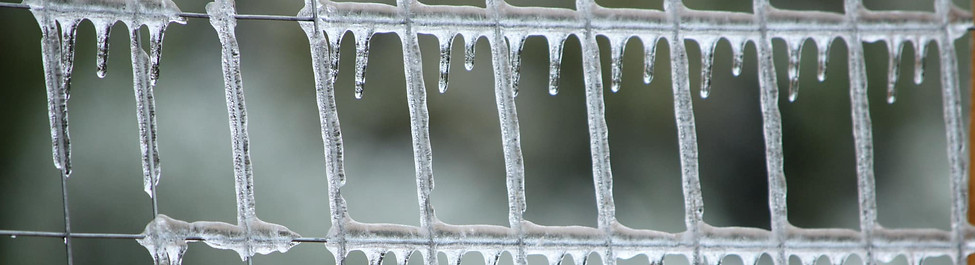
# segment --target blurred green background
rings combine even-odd
[[[329,228],[324,159],[307,38],[294,22],[240,21],[237,28],[250,125],[258,214],[265,221],[282,224],[306,237],[323,237]],[[172,25],[166,33],[160,79],[155,90],[162,170],[158,193],[160,212],[181,220],[235,222],[235,204],[230,141],[220,64],[220,44],[207,20],[190,19],[188,25]],[[140,233],[151,218],[150,200],[142,190],[141,163],[126,28],[120,24],[113,28],[108,77],[95,77],[95,40],[90,21],[79,27],[70,112],[74,172],[68,183],[73,232]],[[912,83],[913,48],[904,52],[896,104],[886,105],[887,51],[885,43],[865,43],[874,138],[879,221],[884,227],[949,229],[949,186],[936,44],[929,45],[925,80],[920,86]],[[505,177],[488,42],[479,40],[475,69],[463,70],[463,39],[455,39],[448,93],[437,94],[438,50],[435,37],[420,35],[428,97],[436,186],[432,199],[439,218],[447,223],[507,225]],[[834,40],[826,82],[816,81],[815,45],[804,47],[798,102],[787,102],[785,42],[774,40],[788,185],[789,221],[799,227],[858,228],[855,164],[848,88],[847,43]],[[336,91],[345,144],[348,184],[343,190],[352,217],[360,221],[419,225],[401,47],[395,34],[377,34],[373,39],[363,100],[353,99],[354,43],[343,43],[341,68]],[[544,225],[597,225],[578,39],[571,37],[565,47],[559,96],[548,96],[548,53],[545,39],[534,37],[526,42],[518,103],[527,184],[527,220]],[[673,110],[668,44],[658,42],[655,77],[650,85],[642,84],[643,43],[633,38],[626,47],[622,91],[605,94],[618,220],[629,227],[676,232],[684,230],[677,141]],[[52,162],[38,27],[30,11],[0,8],[0,208],[0,230],[63,231],[59,175]],[[716,49],[711,96],[705,100],[698,98],[700,55],[698,44],[687,40],[698,137],[706,222],[716,226],[769,227],[765,162],[754,44],[747,45],[742,76],[732,77],[730,47],[723,40]],[[151,264],[148,253],[133,240],[74,239],[75,264]],[[0,264],[64,264],[64,246],[58,238],[0,238]],[[255,264],[331,264],[334,260],[321,244],[301,244],[287,253],[255,257]],[[238,13],[294,15],[303,5],[302,0],[238,2]],[[236,253],[192,243],[184,264],[239,264]],[[934,11],[931,1],[901,0],[863,0],[869,9]],[[777,8],[842,12],[842,0],[771,1]],[[685,0],[689,8],[751,12],[751,0]],[[969,107],[969,42],[967,36],[956,41],[966,114]],[[663,1],[598,1],[603,6],[661,9]],[[573,8],[573,0],[543,1],[517,0],[509,4]],[[205,1],[175,1],[184,12],[204,12]],[[609,75],[608,41],[599,38],[604,79]],[[485,5],[482,1],[422,1],[429,4]],[[469,254],[464,264],[482,264],[477,254]],[[365,264],[364,256],[358,252],[350,264]],[[969,2],[956,0],[958,5],[968,10]]]

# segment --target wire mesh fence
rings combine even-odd
[[[370,264],[381,263],[386,252],[394,254],[393,262],[406,263],[415,251],[426,264],[438,264],[440,258],[456,264],[468,252],[481,254],[486,264],[497,263],[503,252],[512,257],[511,262],[522,264],[528,262],[530,256],[544,256],[551,264],[570,258],[577,264],[589,262],[590,253],[597,253],[598,261],[609,265],[641,254],[651,262],[661,262],[666,255],[683,255],[692,264],[715,263],[730,255],[739,257],[744,264],[752,264],[763,255],[768,255],[774,264],[786,264],[793,255],[805,264],[814,263],[822,256],[835,263],[841,263],[854,254],[865,263],[887,262],[902,254],[911,264],[929,257],[946,256],[960,264],[971,251],[967,210],[967,143],[962,112],[964,93],[957,59],[964,58],[954,42],[966,33],[972,22],[971,12],[960,10],[950,1],[937,1],[932,11],[868,11],[860,1],[844,1],[838,13],[819,11],[792,11],[773,8],[768,1],[754,1],[750,12],[708,11],[691,10],[682,1],[664,1],[659,9],[605,8],[590,1],[578,1],[569,9],[545,7],[516,7],[502,1],[489,1],[480,6],[430,5],[412,1],[399,1],[395,5],[309,1],[297,16],[255,15],[238,15],[233,2],[219,1],[207,7],[207,13],[186,13],[163,1],[126,2],[122,4],[107,2],[84,3],[31,1],[25,4],[3,4],[4,12],[28,14],[21,9],[30,9],[42,30],[42,54],[48,93],[50,128],[56,167],[60,172],[63,228],[40,229],[33,226],[13,223],[10,230],[0,230],[0,234],[16,237],[43,237],[64,238],[66,261],[71,264],[75,255],[73,243],[87,238],[102,239],[136,239],[151,252],[157,263],[179,262],[186,251],[186,241],[201,241],[215,248],[236,250],[241,258],[250,262],[255,253],[283,252],[298,243],[325,243],[337,263],[342,263],[350,251],[361,250]],[[141,150],[143,188],[151,197],[151,211],[143,214],[154,219],[132,218],[143,222],[134,229],[106,229],[122,233],[94,233],[70,225],[88,226],[92,221],[119,222],[109,217],[70,221],[71,213],[85,212],[89,207],[72,207],[69,193],[87,197],[112,197],[112,188],[93,195],[94,188],[77,188],[79,192],[69,192],[72,171],[69,144],[85,146],[68,140],[67,103],[72,82],[89,83],[72,77],[77,26],[81,19],[91,19],[98,40],[96,62],[99,77],[105,76],[109,29],[118,20],[135,29],[129,31],[132,67],[132,85],[136,94],[139,126],[138,142]],[[159,193],[155,186],[170,181],[160,173],[160,166],[167,156],[158,154],[157,137],[165,138],[165,126],[156,129],[154,87],[165,87],[167,69],[164,62],[162,37],[170,22],[182,22],[187,19],[208,19],[218,34],[220,53],[223,72],[218,79],[206,82],[177,80],[191,74],[184,69],[171,68],[177,77],[169,80],[172,87],[187,87],[191,90],[224,83],[224,93],[230,124],[231,146],[221,146],[222,150],[232,149],[237,209],[237,225],[213,222],[188,223],[158,215],[191,216],[176,209],[194,201],[191,196],[184,196],[182,188]],[[235,34],[238,20],[272,20],[298,22],[311,49],[311,60],[299,65],[313,65],[303,76],[316,83],[302,87],[307,91],[291,98],[316,99],[315,103],[307,102],[303,111],[319,115],[310,119],[321,126],[320,140],[325,145],[316,152],[325,154],[325,159],[307,159],[275,167],[281,172],[263,171],[271,183],[288,181],[285,172],[303,171],[319,181],[294,190],[278,189],[264,196],[277,197],[279,193],[295,193],[300,200],[284,200],[277,205],[299,209],[319,209],[320,213],[303,218],[317,228],[304,230],[287,223],[288,228],[257,219],[255,191],[263,185],[254,185],[264,176],[251,169],[246,109],[244,103],[242,80],[256,72],[241,68],[240,57],[249,58],[241,50],[247,39],[238,44]],[[826,126],[825,131],[840,131],[839,135],[852,133],[851,150],[847,150],[848,169],[856,183],[853,187],[855,204],[848,208],[856,212],[852,225],[825,225],[828,229],[800,229],[805,223],[785,208],[793,203],[787,196],[786,172],[789,154],[783,136],[794,130],[782,116],[793,105],[803,104],[808,89],[804,89],[802,99],[798,97],[799,87],[811,87],[800,81],[800,65],[812,66],[819,82],[834,80],[823,84],[842,95],[848,94],[849,105],[841,108],[846,102],[830,105],[830,109],[840,108],[849,118],[846,131]],[[936,143],[921,141],[921,145],[941,146],[940,151],[918,148],[923,157],[940,152],[933,164],[943,164],[933,171],[928,166],[908,165],[904,167],[927,169],[921,173],[921,179],[940,179],[943,186],[933,194],[941,194],[946,223],[939,229],[884,228],[885,218],[879,218],[877,189],[884,190],[876,183],[874,161],[886,154],[876,140],[886,135],[874,132],[878,104],[869,105],[867,80],[883,80],[872,84],[888,84],[871,90],[883,95],[879,98],[897,106],[907,105],[905,112],[927,113],[921,103],[902,103],[912,98],[896,88],[904,86],[899,66],[908,47],[914,47],[914,84],[928,84],[936,97],[935,117],[942,120],[940,132],[944,138]],[[675,200],[675,195],[684,198],[668,216],[677,216],[676,229],[652,228],[634,229],[623,225],[632,225],[617,216],[614,191],[619,191],[620,174],[633,174],[642,170],[619,170],[618,162],[610,163],[610,153],[628,154],[626,150],[610,144],[612,117],[610,96],[636,89],[639,82],[627,83],[625,76],[640,77],[647,84],[654,83],[667,89],[659,94],[672,110],[663,114],[672,115],[670,137],[676,140],[658,153],[669,153],[673,162],[670,178],[678,181],[668,189],[682,191],[663,200]],[[752,98],[751,105],[735,102],[727,105],[747,106],[753,110],[752,128],[761,128],[749,137],[735,134],[725,139],[744,142],[740,146],[761,146],[756,150],[761,163],[750,164],[744,175],[758,173],[765,190],[747,193],[764,201],[764,205],[748,213],[765,211],[764,224],[751,223],[723,225],[720,220],[716,222],[706,221],[704,214],[705,197],[701,179],[702,157],[708,158],[698,151],[702,143],[697,136],[712,130],[699,130],[695,119],[706,115],[700,112],[701,106],[716,100],[710,88],[715,83],[715,94],[721,93],[721,82],[712,82],[713,68],[719,45],[726,52],[731,74],[757,77],[738,92]],[[412,221],[382,220],[363,223],[353,221],[355,207],[347,206],[344,197],[355,193],[344,189],[346,158],[343,140],[360,144],[371,141],[358,139],[352,134],[340,132],[338,107],[343,100],[336,96],[347,92],[346,97],[369,101],[371,97],[379,97],[379,109],[391,106],[393,100],[382,98],[382,87],[401,87],[406,82],[406,93],[392,97],[401,103],[399,113],[374,123],[392,123],[399,118],[399,136],[411,135],[404,140],[360,145],[356,150],[372,148],[379,150],[369,156],[357,155],[364,161],[357,169],[364,179],[374,178],[368,187],[360,190],[366,196],[385,197],[374,192],[389,187],[401,190],[408,187],[389,179],[389,173],[405,176],[402,165],[415,173],[412,185],[416,187],[417,211],[405,210],[394,212],[399,216],[415,216]],[[502,204],[486,207],[456,203],[437,204],[470,209],[475,212],[493,207],[505,217],[482,218],[476,216],[466,221],[473,225],[450,225],[440,220],[433,210],[434,153],[435,133],[445,138],[463,135],[494,145],[491,151],[476,156],[474,165],[450,166],[454,161],[446,154],[446,176],[469,175],[459,186],[482,187],[476,177],[484,175],[500,181],[485,186],[501,187]],[[550,174],[558,176],[581,175],[580,179],[589,179],[589,189],[596,196],[576,195],[568,198],[588,197],[589,207],[595,205],[591,218],[581,224],[555,222],[551,225],[536,225],[528,208],[526,186],[531,186],[531,169],[526,170],[533,158],[571,156],[580,152],[583,158],[569,161],[581,161],[584,167],[572,167]],[[581,150],[561,154],[525,155],[521,148],[536,148],[521,139],[545,140],[526,128],[540,128],[535,123],[519,122],[519,118],[532,119],[531,114],[516,111],[516,95],[521,104],[532,104],[532,92],[577,100],[568,104],[579,106],[575,113],[586,118],[575,120],[575,129],[589,133],[581,134],[583,141],[565,141],[582,145]],[[463,40],[464,68],[490,69],[493,75],[481,77],[491,84],[479,94],[465,94],[455,108],[463,108],[464,102],[490,101],[485,97],[494,97],[496,101],[485,109],[493,112],[500,127],[494,126],[495,133],[481,135],[467,128],[485,128],[471,124],[470,118],[441,118],[443,123],[463,123],[460,130],[438,131],[431,126],[437,111],[451,111],[434,103],[436,94],[427,95],[425,80],[436,80],[437,91],[445,96],[475,85],[474,78],[456,77],[460,63],[451,63],[453,47],[457,36]],[[208,175],[231,175],[227,173],[204,170],[213,165],[188,162],[183,157],[183,165],[196,170],[184,171],[176,170],[183,180],[199,178],[221,179],[224,186],[229,178],[215,178]],[[886,45],[888,55],[879,57],[888,61],[879,78],[870,76],[867,61],[872,44]],[[394,161],[386,152],[412,153],[406,163],[398,159],[401,167],[389,166],[384,170],[368,171],[369,167]],[[270,138],[266,128],[287,128],[298,126],[308,130],[308,116],[303,123],[293,120],[276,126],[265,123],[258,127],[265,140]],[[180,124],[213,124],[193,121],[194,112],[182,112],[167,121],[175,127],[187,127]],[[937,74],[925,74],[927,48],[937,50]],[[849,79],[833,78],[837,62],[827,65],[831,56],[844,60]],[[272,56],[256,59],[262,69],[290,62]],[[261,75],[279,82],[256,79],[257,87],[272,88],[287,84],[287,78],[279,79]],[[382,110],[368,110],[342,119],[356,124]],[[388,62],[387,58],[401,59],[402,66],[383,66],[382,71],[366,71],[378,62]],[[549,109],[536,109],[531,106],[519,105],[523,109],[553,113],[556,120],[565,113],[557,111],[559,105],[548,105]],[[624,73],[623,57],[644,59],[644,63]],[[158,200],[168,195],[178,198],[171,202],[174,210],[158,209]],[[284,147],[266,148],[280,152],[307,149],[307,137],[305,143]],[[446,153],[468,155],[477,151],[445,145]],[[655,67],[656,57],[662,57],[664,67],[670,66],[669,76],[659,77],[660,67]],[[376,92],[366,89],[367,77],[375,75],[380,79]],[[258,89],[259,100],[277,95],[273,89]],[[571,77],[563,77],[559,73],[581,68],[583,75]],[[558,177],[546,179],[546,187],[569,181]],[[700,60],[700,75],[690,69],[691,58]],[[422,52],[421,42],[437,42],[430,52]],[[149,30],[148,43],[143,44],[144,35],[136,25],[145,25]],[[777,65],[775,51],[784,51],[786,63]],[[281,219],[281,209],[274,209],[265,219]],[[95,186],[113,186],[119,182],[99,179]],[[478,173],[470,171],[495,165],[494,172]],[[847,55],[837,55],[833,47],[842,43]],[[548,58],[535,56],[531,49],[550,52]],[[454,193],[448,200],[473,197],[468,194]],[[193,61],[173,63],[181,68],[192,68]],[[86,257],[85,261],[102,261],[105,254]],[[392,81],[382,79],[397,71],[403,73],[401,80],[397,74]],[[658,46],[666,48],[668,56],[656,56]],[[374,204],[363,212],[376,212],[383,204]],[[478,49],[490,55],[474,61]],[[98,146],[118,144],[122,141],[104,140]],[[179,218],[187,220],[219,220],[225,218]],[[691,56],[695,43],[699,47],[698,59]],[[628,124],[620,121],[616,127],[625,132]],[[803,53],[812,56],[818,60],[800,60]],[[133,211],[114,211],[118,215],[131,216]],[[279,116],[295,115],[298,111],[284,113],[271,111]],[[914,158],[913,162],[926,165],[929,160]],[[745,55],[749,50],[754,49],[755,61]],[[810,101],[817,101],[814,90],[808,93]],[[318,236],[301,237],[290,230]],[[340,82],[339,72],[352,73]],[[485,156],[494,156],[494,163],[482,161]],[[641,43],[644,49],[633,53],[636,43]],[[692,97],[692,82],[700,96]],[[402,202],[387,202],[386,206],[397,207]],[[424,61],[437,67],[425,70]],[[21,238],[3,243],[17,245]],[[630,104],[639,106],[642,99],[635,99]],[[630,163],[648,163],[639,159],[631,159]],[[485,39],[483,46],[478,48],[477,39]],[[622,177],[641,180],[650,176]],[[352,46],[345,49],[348,55],[343,55],[341,45]],[[317,111],[310,110],[307,104],[316,104]],[[447,214],[461,220],[464,214]],[[389,54],[388,50],[400,50],[402,54]],[[805,160],[802,154],[797,154],[794,160]],[[653,116],[646,113],[637,113],[632,116]],[[895,136],[884,143],[901,140]],[[657,179],[667,174],[650,174]],[[27,184],[3,185],[16,188]],[[532,44],[532,38],[546,42]],[[361,133],[365,131],[354,126],[352,130]],[[198,194],[212,194],[206,188]],[[731,156],[736,150],[732,148],[725,156]],[[171,136],[170,141],[186,140]],[[197,139],[196,145],[209,146]],[[398,225],[376,224],[389,221]],[[562,61],[571,64],[563,70]],[[317,166],[308,170],[309,161]],[[197,148],[187,148],[199,152],[208,152]],[[266,122],[274,114],[260,119]],[[532,59],[536,64],[547,65],[532,67]],[[354,88],[341,93],[343,87]],[[185,99],[168,101],[185,103]],[[193,134],[173,133],[185,137]],[[378,139],[395,138],[380,135]],[[211,101],[200,106],[213,106]],[[119,201],[101,203],[124,204]],[[356,182],[355,174],[348,181]],[[783,74],[785,82],[777,81]],[[929,81],[935,75],[938,82]],[[747,228],[723,226],[752,226]],[[14,27],[26,28],[22,23]],[[11,210],[20,214],[24,210]],[[423,73],[431,73],[432,79]],[[205,207],[206,211],[217,207]],[[604,91],[615,93],[604,95]]]

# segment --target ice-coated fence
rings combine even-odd
[[[214,248],[235,250],[244,261],[256,254],[284,251],[301,242],[324,243],[341,265],[350,251],[364,251],[371,264],[379,264],[386,253],[393,253],[403,265],[414,251],[421,253],[426,265],[438,265],[437,253],[443,253],[456,265],[465,252],[480,252],[488,265],[496,263],[501,252],[511,253],[516,264],[526,264],[528,255],[542,255],[555,265],[568,255],[582,265],[590,253],[598,253],[604,264],[612,265],[619,259],[645,255],[656,264],[667,254],[685,255],[692,264],[714,264],[727,255],[738,255],[745,264],[753,264],[760,255],[768,254],[776,265],[786,264],[792,255],[808,265],[824,255],[836,265],[851,255],[858,255],[868,264],[887,262],[902,254],[914,265],[931,256],[947,256],[960,265],[975,249],[974,231],[968,221],[968,149],[954,42],[972,26],[972,12],[957,9],[949,0],[935,0],[933,12],[869,11],[857,0],[845,0],[845,13],[782,10],[772,7],[767,0],[753,0],[753,13],[691,10],[679,0],[665,0],[663,10],[603,8],[591,0],[576,0],[575,9],[512,6],[501,0],[486,0],[486,7],[425,5],[415,0],[398,0],[396,5],[308,0],[295,17],[238,15],[233,0],[218,0],[207,5],[207,14],[184,13],[170,0],[25,0],[23,4],[2,4],[6,7],[30,8],[40,26],[54,161],[64,184],[72,173],[67,104],[70,94],[76,28],[83,19],[93,21],[98,39],[98,76],[105,76],[109,28],[120,21],[130,29],[133,88],[136,97],[145,190],[152,199],[155,217],[141,234],[109,234],[73,233],[70,227],[67,189],[63,187],[65,232],[47,232],[0,230],[1,235],[64,237],[69,265],[71,261],[71,238],[131,238],[147,248],[157,264],[179,264],[189,241],[201,241]],[[325,157],[332,230],[322,237],[302,237],[283,226],[260,221],[255,210],[246,113],[235,26],[238,19],[296,20],[309,39]],[[222,63],[232,141],[238,217],[236,225],[203,221],[189,223],[167,217],[155,209],[155,186],[160,180],[153,89],[158,77],[164,31],[170,23],[185,23],[187,18],[208,18],[222,44]],[[871,121],[866,94],[866,70],[862,43],[885,42],[889,48],[888,103],[897,99],[894,87],[905,42],[916,48],[914,83],[922,82],[924,50],[930,42],[938,48],[951,190],[951,225],[949,231],[926,229],[884,229],[877,221]],[[446,93],[453,37],[462,36],[466,43],[464,66],[473,67],[475,41],[482,37],[489,40],[506,173],[509,226],[451,225],[437,220],[430,198],[434,185],[426,92],[422,76],[418,34],[434,35],[441,44],[439,93]],[[609,38],[611,57],[609,91],[620,90],[622,51],[629,39],[651,44],[663,39],[669,44],[675,117],[678,131],[686,232],[677,233],[632,229],[616,221],[613,186],[597,36]],[[339,48],[347,31],[352,33],[356,49],[355,98],[362,98],[370,41],[374,34],[393,33],[402,43],[421,226],[361,223],[349,218],[341,191],[345,181],[342,132],[333,92],[339,67]],[[797,100],[800,51],[807,42],[817,46],[818,80],[823,80],[828,69],[828,51],[834,38],[847,42],[852,122],[855,147],[860,229],[804,229],[790,225],[787,215],[779,96],[771,40],[784,39],[788,52],[788,100]],[[527,36],[543,36],[551,50],[549,94],[557,95],[563,43],[572,34],[580,39],[592,165],[598,216],[597,227],[539,226],[525,219],[525,178],[518,115],[515,105],[521,68],[521,52]],[[741,73],[745,44],[756,45],[772,229],[712,227],[703,221],[704,209],[698,172],[698,148],[685,40],[694,40],[702,48],[701,97],[708,97],[714,49],[721,38],[732,44],[734,76]],[[645,45],[645,83],[652,80],[655,45]],[[150,28],[149,53],[142,49],[138,31],[143,26]]]

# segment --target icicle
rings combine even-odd
[[[465,252],[461,251],[443,251],[446,255],[447,259],[447,265],[461,265],[462,258]]]
[[[397,265],[406,265],[409,263],[410,257],[413,252],[413,250],[403,251],[399,250],[396,250],[392,251],[396,259],[396,261]]]
[[[817,77],[818,81],[822,82],[825,81],[826,76],[829,57],[829,49],[833,40],[831,36],[827,38],[823,38],[816,40],[817,46],[818,60]]]
[[[514,96],[517,96],[519,91],[519,86],[521,74],[522,56],[522,52],[528,36],[518,35],[511,35],[508,39],[513,42],[511,47],[508,52],[510,52],[509,57],[511,65],[511,85],[514,92]]]
[[[650,84],[653,78],[654,72],[655,55],[657,43],[659,39],[659,36],[655,36],[651,37],[645,37],[641,39],[643,43],[645,59],[644,64],[644,71],[643,80],[645,84]]]
[[[924,70],[924,66],[926,58],[926,48],[928,40],[923,37],[919,37],[914,40],[915,55],[914,76],[914,83],[919,86],[923,81]]]
[[[110,33],[113,23],[108,23],[104,21],[99,21],[94,23],[96,32],[97,43],[96,62],[96,75],[100,78],[105,78],[107,71],[107,62],[109,51],[109,40]]]
[[[621,86],[622,72],[622,61],[625,47],[628,37],[622,37],[620,38],[613,38],[610,40],[611,52],[611,66],[610,64],[611,72],[611,91],[615,93],[619,91]]]
[[[788,101],[793,102],[797,99],[799,89],[799,71],[802,48],[805,42],[805,38],[800,38],[796,39],[787,40],[789,47],[789,63],[788,67],[789,89]]]
[[[448,86],[448,78],[450,63],[451,50],[451,46],[456,35],[454,34],[448,34],[444,35],[438,36],[438,40],[440,43],[440,68],[439,91],[441,93],[446,93]]]
[[[743,65],[744,55],[744,50],[747,43],[747,39],[743,39],[735,43],[729,39],[730,47],[731,45],[733,59],[732,64],[732,75],[737,77],[741,75]]]
[[[900,38],[887,38],[887,46],[889,54],[888,71],[888,76],[887,99],[888,104],[893,104],[896,99],[896,90],[895,86],[899,76],[900,69],[900,59],[903,43]]]
[[[69,19],[65,21],[58,20],[62,28],[62,36],[61,41],[63,42],[61,46],[62,50],[61,57],[62,55],[62,85],[66,92],[67,97],[70,97],[70,86],[72,77],[77,28],[81,21],[80,19]]]
[[[567,35],[556,35],[552,36],[547,36],[547,40],[549,43],[550,66],[549,77],[549,94],[554,96],[558,94],[558,89],[560,76],[562,56],[564,45]]]
[[[337,30],[331,31],[327,30],[327,36],[329,47],[328,51],[330,54],[329,59],[329,63],[332,70],[331,71],[327,81],[329,84],[334,85],[338,77],[339,71],[339,67],[341,55],[341,43],[344,37],[346,30]]]
[[[368,261],[368,265],[381,265],[386,253],[386,251],[371,251],[366,254]]]
[[[370,44],[370,40],[373,34],[372,30],[366,30],[364,31],[358,31],[354,33],[356,40],[356,65],[355,88],[354,95],[356,99],[361,99],[363,93],[369,49]]]
[[[549,265],[561,265],[563,260],[565,256],[565,252],[559,252],[557,253],[545,253],[548,255],[545,255]]]
[[[484,264],[487,265],[496,265],[500,259],[502,252],[494,250],[490,250],[492,251],[482,251],[481,253],[484,260]]]
[[[153,196],[152,187],[158,184],[161,172],[159,164],[158,147],[156,140],[155,106],[153,88],[149,80],[149,59],[145,52],[140,45],[138,39],[140,27],[135,25],[129,25],[130,45],[133,76],[133,88],[136,100],[137,116],[139,125],[140,139],[140,148],[142,159],[144,187],[144,191],[151,197]]]
[[[710,93],[712,67],[714,56],[714,52],[717,43],[716,39],[700,39],[698,40],[701,51],[701,76],[702,83],[700,89],[700,95],[702,99],[707,99]]]
[[[584,265],[587,263],[588,259],[589,252],[577,252],[572,254],[572,258],[575,265]]]
[[[475,55],[476,47],[476,43],[479,36],[474,34],[468,34],[464,36],[465,44],[465,70],[469,71],[473,70],[474,64]]]
[[[221,44],[222,66],[229,126],[231,134],[236,196],[237,200],[237,221],[238,225],[246,226],[256,218],[252,163],[251,162],[245,98],[240,69],[240,53],[235,32],[236,23],[234,3],[230,0],[219,0],[207,4],[206,9],[210,17],[210,22],[217,33]]]
[[[167,24],[163,23],[158,25],[149,25],[150,35],[150,73],[149,77],[150,85],[154,87],[159,76],[159,63],[161,59],[162,42],[165,30]]]
[[[42,35],[41,46],[43,66],[45,73],[45,82],[47,93],[49,122],[50,122],[52,145],[52,154],[55,166],[60,170],[63,177],[68,178],[71,173],[70,137],[68,131],[68,118],[67,103],[70,92],[69,88],[65,86],[66,72],[65,65],[70,63],[65,54],[73,52],[66,49],[72,46],[62,47],[61,38],[58,31],[57,21],[42,9],[31,9],[40,27]],[[72,40],[74,36],[69,36]]]

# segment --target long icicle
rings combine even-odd
[[[308,37],[315,81],[316,101],[319,114],[321,135],[324,147],[325,164],[331,222],[331,227],[328,233],[328,241],[327,245],[334,255],[336,264],[345,264],[347,250],[346,229],[352,221],[347,212],[347,204],[341,193],[341,188],[345,185],[346,179],[344,167],[344,146],[335,97],[335,87],[334,81],[331,77],[336,69],[332,68],[331,59],[330,44],[319,25],[322,16],[317,13],[325,8],[317,8],[319,0],[307,0],[305,7],[299,15],[309,16],[313,14],[319,18],[314,21],[300,24]],[[397,253],[397,259],[407,260],[409,255]]]
[[[781,116],[778,105],[779,96],[773,57],[772,40],[768,31],[766,19],[771,8],[769,0],[754,0],[753,6],[760,28],[761,38],[755,43],[758,55],[760,92],[760,105],[762,112],[764,140],[765,144],[766,166],[768,177],[768,190],[771,230],[771,240],[776,245],[775,252],[770,254],[775,265],[788,265],[788,257],[785,252],[785,243],[789,227],[786,197],[786,179],[784,173],[784,166],[782,146]],[[790,87],[790,100],[795,100],[795,87]],[[798,54],[792,57],[797,58]],[[795,46],[801,44],[791,44]]]
[[[873,165],[873,151],[872,124],[869,112],[869,101],[867,95],[867,76],[861,36],[855,33],[846,40],[849,52],[848,59],[850,74],[850,99],[854,141],[857,160],[858,198],[860,213],[860,227],[862,235],[862,240],[867,250],[863,259],[865,265],[873,265],[877,263],[875,255],[872,250],[873,244],[874,230],[878,227],[877,223],[875,183]],[[858,17],[863,8],[860,0],[846,0],[845,11],[848,21],[855,25],[858,21]]]
[[[527,206],[525,193],[524,162],[521,149],[520,128],[515,101],[517,81],[512,75],[520,69],[520,59],[510,58],[508,56],[522,56],[520,50],[524,43],[524,37],[512,39],[516,52],[509,52],[509,48],[505,43],[505,36],[500,24],[500,18],[506,5],[502,0],[488,0],[487,3],[495,19],[497,26],[490,42],[494,77],[496,104],[498,112],[503,144],[503,150],[506,172],[506,180],[508,204],[508,216],[509,226],[514,232],[517,239],[517,250],[512,253],[515,265],[527,265],[527,254],[524,241],[525,234],[524,227],[525,221],[523,215]]]
[[[422,60],[420,54],[417,33],[411,23],[405,23],[405,33],[400,34],[404,58],[404,69],[406,77],[408,106],[410,111],[410,119],[418,197],[421,218],[420,222],[422,233],[426,233],[429,241],[423,254],[427,265],[438,265],[437,247],[434,242],[435,232],[435,227],[439,222],[436,217],[430,196],[434,187],[434,181],[432,161],[432,154],[429,130],[429,116],[426,98],[426,93],[422,73]],[[398,0],[397,5],[406,20],[410,20],[413,6],[421,4],[413,0]]]

